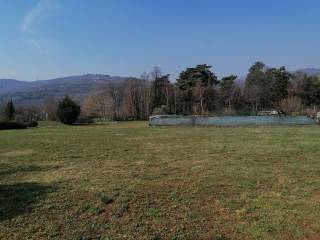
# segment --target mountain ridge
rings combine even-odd
[[[100,86],[112,81],[116,81],[120,82],[126,80],[127,77],[112,76],[104,74],[84,74],[51,79],[45,80],[25,81],[13,79],[0,79],[0,101],[4,101],[10,98],[14,99],[15,103],[26,105],[38,104],[43,102],[46,97],[51,96],[58,99],[64,97],[62,96],[68,95],[72,97],[76,100],[80,101],[86,96],[88,92],[92,90],[100,87]]]

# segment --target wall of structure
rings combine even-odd
[[[226,116],[220,117],[198,116],[151,116],[149,119],[149,125],[152,126],[277,126],[300,125],[313,125],[317,122],[311,118],[304,116],[248,116]]]

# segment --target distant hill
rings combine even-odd
[[[245,84],[246,77],[239,77],[235,80],[235,84],[242,89],[244,88]]]
[[[9,98],[13,98],[15,103],[23,105],[39,104],[43,102],[46,97],[51,96],[56,97],[54,98],[59,99],[67,95],[68,95],[76,100],[81,101],[87,94],[90,90],[96,89],[104,85],[109,82],[114,81],[123,81],[128,78],[122,77],[118,77],[100,74],[86,74],[88,75],[72,76],[66,77],[47,80],[27,81],[20,81],[12,79],[0,79],[0,101],[3,101]]]
[[[15,80],[13,79],[0,79],[0,95],[6,94],[14,92],[19,91],[26,89],[30,86],[29,82]]]
[[[295,72],[301,72],[306,74],[310,76],[320,76],[320,68],[303,68],[305,69],[300,69]]]

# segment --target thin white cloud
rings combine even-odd
[[[57,1],[55,0],[38,0],[38,1],[34,7],[26,13],[21,23],[21,29],[23,32],[27,32],[35,21],[41,16],[45,15],[49,12],[57,8]]]

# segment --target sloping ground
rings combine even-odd
[[[320,233],[320,138],[320,128],[316,126],[305,127],[225,128],[168,127],[148,128],[146,122],[129,122],[124,123],[89,126],[62,126],[58,124],[42,123],[39,129],[34,129],[0,132],[0,239],[307,239],[317,239]]]

